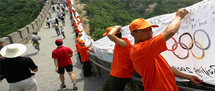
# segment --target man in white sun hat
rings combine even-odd
[[[6,79],[10,86],[10,91],[36,91],[37,89],[37,85],[35,80],[33,76],[35,74],[30,71],[36,72],[38,71],[38,67],[35,64],[31,58],[27,57],[21,57],[21,56],[26,50],[27,49],[25,45],[21,44],[9,44],[1,49],[0,53],[5,59],[2,60],[0,64],[0,78],[3,74],[4,75]]]

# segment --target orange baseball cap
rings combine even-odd
[[[105,36],[115,27],[109,27],[107,28],[105,33],[103,33],[103,36]]]
[[[82,33],[78,33],[79,36],[82,36]]]
[[[81,39],[79,39],[79,43],[85,43],[85,41]]]
[[[80,38],[75,39],[77,40],[78,43],[80,40]]]
[[[149,22],[142,18],[139,18],[134,20],[129,24],[129,28],[132,33],[134,30],[144,29],[150,27],[160,27],[157,25],[153,25],[149,23]]]
[[[82,22],[82,20],[81,20],[77,22],[78,24]]]

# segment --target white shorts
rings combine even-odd
[[[18,82],[13,83],[9,83],[10,86],[10,90],[8,91],[37,91],[37,85],[36,81],[33,76],[24,80],[22,80]]]

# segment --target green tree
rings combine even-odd
[[[39,13],[41,9],[41,5],[35,0],[0,0],[1,3],[0,4],[0,36],[1,37],[5,36],[23,27],[31,22],[36,18]]]
[[[94,40],[100,39],[102,37],[102,33],[104,33],[106,28],[111,26],[120,25],[122,26],[127,25],[133,20],[137,18],[148,18],[163,14],[170,13],[177,11],[180,7],[181,8],[188,6],[203,0],[81,0],[81,2],[85,3],[88,5],[84,8],[87,12],[87,16],[89,16],[90,22],[90,28],[91,36],[92,36]]]

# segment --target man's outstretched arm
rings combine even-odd
[[[171,68],[171,69],[175,76],[181,78],[190,80],[191,82],[197,85],[198,85],[204,80],[201,80],[197,77],[193,75],[191,75],[185,74],[172,67]]]
[[[178,31],[180,27],[181,21],[189,12],[185,9],[179,9],[176,14],[175,18],[173,20],[167,27],[164,31],[165,32],[160,33],[163,35],[165,41],[166,41],[170,38]]]

